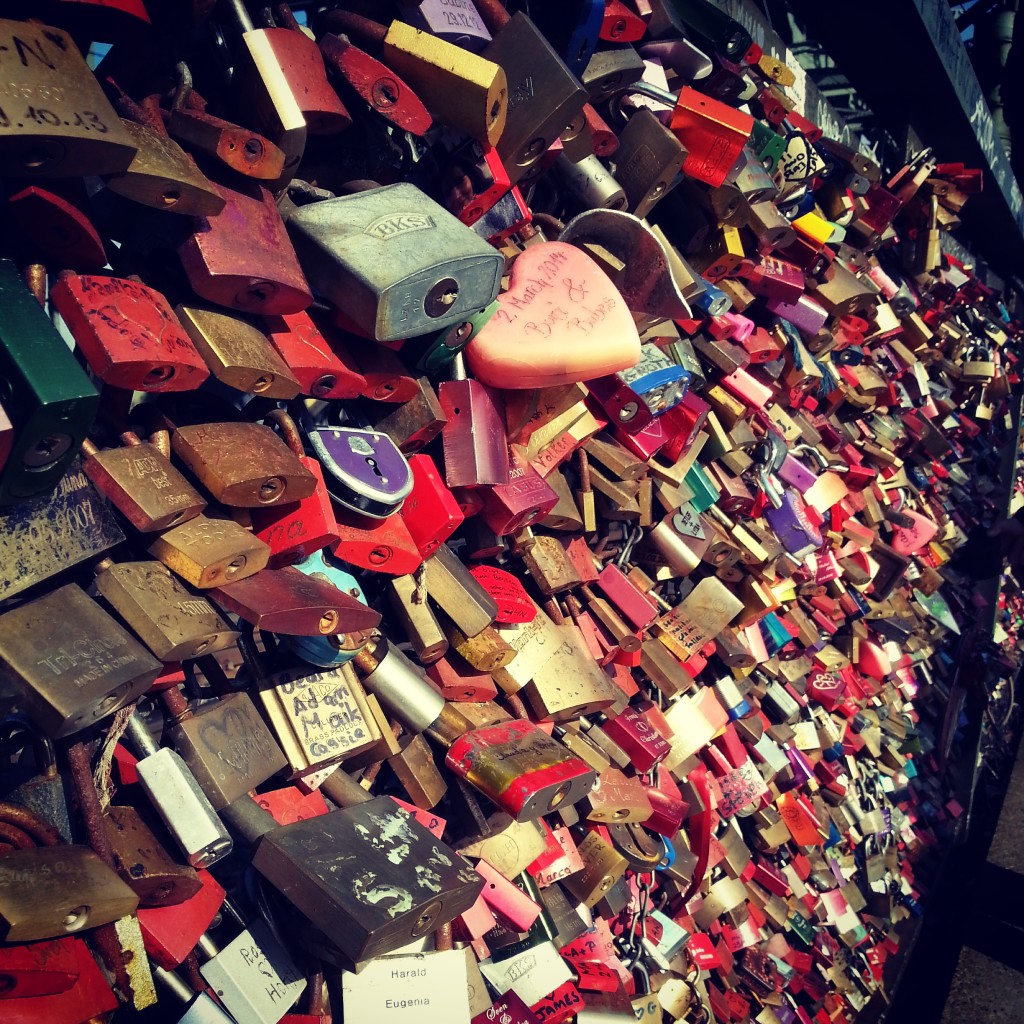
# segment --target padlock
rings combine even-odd
[[[268,315],[281,315],[301,312],[311,304],[312,297],[272,195],[268,190],[255,183],[235,189],[217,186],[226,203],[221,213],[200,220],[198,229],[178,246],[178,254],[192,290],[207,301],[249,313]]]
[[[159,747],[141,717],[136,713],[128,720],[127,735],[139,759],[135,766],[140,784],[166,827],[191,866],[197,869],[208,867],[229,855],[233,847],[232,841],[213,807],[182,758],[169,747]],[[210,885],[203,888],[211,893]]]
[[[268,398],[285,400],[294,398],[302,387],[261,330],[244,320],[215,310],[181,304],[175,309],[179,321],[215,378],[227,387]]]
[[[364,332],[380,341],[409,337],[458,323],[496,299],[503,262],[500,255],[438,204],[411,185],[402,183],[308,205],[289,217],[288,230],[313,287],[333,303]]]
[[[193,519],[207,507],[204,500],[155,445],[141,441],[134,433],[126,432],[120,436],[125,447],[100,450],[90,441],[83,442],[82,452],[85,457],[82,468],[85,474],[115,506],[136,529],[145,533],[161,530]]]
[[[405,455],[410,455],[419,451],[433,440],[442,430],[446,419],[437,397],[429,380],[421,376],[417,381],[418,395],[389,411],[373,425],[388,434]]]
[[[195,870],[174,861],[134,807],[111,805],[106,808],[104,816],[104,829],[113,849],[114,866],[120,876],[137,895],[141,906],[170,906],[182,903],[200,891],[201,884]]]
[[[68,584],[0,616],[0,648],[3,652],[5,681],[17,696],[16,701],[47,736],[65,736],[80,730],[133,701],[156,677],[160,666],[138,642],[74,584]]]
[[[564,152],[559,154],[553,165],[553,169],[563,190],[573,207],[584,210],[593,209],[624,210],[628,201],[623,189],[596,155],[591,154],[574,163]]]
[[[305,636],[282,634],[278,639],[286,648],[307,662],[326,668],[339,666],[348,662],[366,642],[370,632],[361,628],[348,632],[330,635]],[[362,589],[343,563],[329,557],[325,551],[319,549],[295,566],[300,572],[330,583],[342,592],[362,603],[367,603]]]
[[[382,642],[372,651],[365,649],[354,659],[368,691],[373,693],[410,729],[426,732],[447,748],[446,765],[519,821],[531,820],[564,803],[569,806],[587,793],[595,773],[556,742],[528,722],[520,721],[479,729],[467,729],[468,723],[452,705],[446,705],[420,674],[394,647]]]
[[[105,184],[108,189],[133,201],[161,211],[200,217],[216,215],[223,210],[225,202],[215,187],[200,170],[193,159],[169,135],[160,117],[143,119],[122,119],[121,126],[137,151],[125,171],[106,176]]]
[[[305,433],[314,454],[324,470],[324,479],[328,493],[335,502],[360,515],[375,519],[386,519],[399,510],[413,488],[413,474],[408,462],[391,437],[382,431],[357,429],[348,427],[315,427],[311,425],[306,426]]]
[[[267,566],[271,553],[270,547],[232,520],[209,518],[201,514],[180,525],[166,530],[154,539],[147,550],[192,586],[202,589],[207,589],[257,573]]]
[[[964,380],[974,383],[990,381],[995,375],[995,363],[993,362],[991,350],[983,345],[973,344],[964,352],[962,374]]]
[[[281,178],[285,161],[285,153],[266,137],[204,111],[178,105],[177,98],[167,123],[168,133],[188,148],[218,160],[231,169],[246,176],[261,180],[275,181]]]
[[[250,634],[245,634],[239,644],[245,662],[258,689],[259,700],[287,759],[289,772],[294,776],[323,768],[343,759],[355,757],[378,742],[380,733],[364,692],[353,671],[340,665],[331,666],[325,671],[316,671],[284,654],[283,644],[275,650],[268,644],[265,653],[258,652]]]
[[[280,827],[247,796],[238,801],[227,812],[233,826],[257,845],[252,865],[276,887],[346,955],[356,962],[393,951],[462,913],[475,902],[484,883],[469,864],[434,838],[421,824],[385,797],[374,798],[337,770],[324,785],[333,802],[345,809]],[[425,870],[409,872],[409,857]]]
[[[281,409],[271,411],[267,418],[279,426],[284,440],[304,468],[316,478],[316,489],[308,498],[266,508],[253,509],[250,517],[254,534],[271,548],[270,566],[275,568],[304,561],[322,548],[336,544],[341,539],[320,464],[317,460],[305,455],[302,438],[292,418]]]
[[[341,100],[328,81],[324,59],[317,44],[298,22],[287,4],[281,4],[274,13],[279,28],[271,27],[261,32],[296,101],[308,132],[314,135],[334,135],[347,129],[352,123],[352,119]],[[243,80],[238,83],[241,94],[253,86]],[[257,70],[261,74],[267,74],[265,67]]]
[[[105,382],[118,387],[144,391],[179,391],[196,389],[209,375],[209,370],[181,327],[164,297],[135,280],[68,273],[60,274],[50,290],[50,299],[75,339],[77,349],[83,353],[94,373]]]
[[[324,31],[317,39],[327,67],[341,78],[375,111],[398,128],[422,137],[432,126],[432,118],[422,101],[408,84],[393,70],[353,44],[348,38]]]
[[[215,809],[220,810],[242,795],[268,779],[287,764],[284,754],[260,717],[251,699],[244,693],[231,693],[193,712],[178,689],[163,692],[162,697],[175,718],[167,730],[168,737]]]
[[[275,45],[279,41],[286,50],[291,42],[288,29],[256,28],[242,0],[233,0],[222,9],[230,17],[237,41],[233,46],[231,79],[233,108],[240,121],[258,130],[283,152],[285,157],[280,178],[273,185],[284,184],[294,176],[304,152],[307,138],[307,124],[297,95],[302,84],[290,80]]]
[[[498,154],[508,171],[511,185],[530,175],[538,162],[562,131],[580,112],[586,99],[586,93],[538,28],[523,12],[517,12],[510,17],[498,4],[489,3],[481,13],[490,18],[490,28],[495,36],[482,55],[501,66],[505,73],[508,87],[507,119],[496,145]]]
[[[115,921],[134,912],[138,904],[138,897],[92,850],[82,846],[67,846],[61,844],[18,849],[6,853],[0,860],[0,875],[5,883],[0,889],[0,930],[5,941],[15,943],[63,936],[86,927],[92,928]]]
[[[769,443],[761,443],[755,448],[755,452],[761,488],[772,507],[765,510],[765,517],[774,534],[789,552],[799,558],[821,547],[823,542],[820,531],[809,519],[806,512],[806,504],[800,494],[792,487],[781,493],[772,480],[773,466],[782,461],[773,457],[772,452],[777,447]],[[778,455],[784,454],[784,449],[778,449]]]
[[[51,489],[66,471],[93,420],[98,407],[98,395],[9,260],[0,261],[0,294],[5,315],[0,324],[0,372],[6,381],[5,411],[15,429],[15,439],[0,477],[0,504],[10,504]]]
[[[558,496],[537,471],[522,455],[519,446],[511,444],[508,448],[509,458],[508,483],[492,486],[484,491],[482,516],[487,525],[498,537],[516,533],[547,515],[557,504]]]
[[[402,22],[394,20],[387,29],[365,19],[336,17],[327,19],[328,26],[350,32],[362,29],[364,34],[382,43],[383,60],[415,88],[433,114],[455,129],[478,141],[494,145],[501,136],[506,122],[509,95],[505,72],[492,61],[471,53]]]
[[[172,450],[196,475],[217,501],[227,505],[252,508],[309,498],[316,488],[316,477],[298,461],[298,457],[264,424],[239,422],[224,422],[179,427],[172,435]]]
[[[263,318],[266,335],[300,385],[301,393],[319,399],[350,399],[362,394],[366,386],[366,380],[345,357],[345,352],[336,351],[306,312]]]
[[[0,164],[4,174],[25,177],[67,177],[121,172],[128,167],[136,151],[132,141],[69,34],[58,28],[35,22],[3,20],[0,24],[0,35],[7,52],[19,58],[9,62],[12,87],[11,102],[0,117]],[[46,109],[30,105],[24,112],[13,110],[13,97],[17,95],[47,103]]]
[[[214,955],[199,967],[199,973],[235,1020],[242,1019],[258,1024],[276,1024],[304,990],[306,983],[287,950],[265,921],[259,919],[250,923],[230,942],[220,949],[213,945],[206,946]]]
[[[578,249],[561,242],[549,242],[527,248],[514,262],[508,290],[499,297],[499,310],[466,348],[467,365],[479,381],[499,387],[547,387],[596,377],[635,365],[639,358],[639,336],[619,292],[597,264]]]
[[[467,378],[461,356],[453,361],[454,380],[441,382],[438,389],[438,398],[447,421],[442,429],[445,465],[445,479],[450,488],[507,484],[509,471],[503,418],[494,392],[478,381]]]
[[[378,625],[381,616],[321,577],[304,574],[291,565],[276,569],[268,568],[246,578],[223,583],[209,592],[212,599],[225,610],[258,628],[270,632],[303,636],[312,636],[353,632],[371,629]]]
[[[95,566],[97,590],[159,660],[165,662],[179,661],[213,653],[233,645],[239,635],[221,617],[207,598],[189,591],[161,562],[115,562],[105,559]]]

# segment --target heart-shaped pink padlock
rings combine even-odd
[[[486,384],[505,389],[543,388],[587,380],[634,366],[640,360],[640,340],[633,318],[618,290],[597,263],[576,247],[556,241],[528,247],[513,263],[508,291],[498,297],[499,309],[466,347],[465,358],[474,377]]]

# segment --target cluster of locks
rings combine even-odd
[[[978,613],[970,585],[949,564],[974,527],[1002,514],[998,481],[1019,328],[997,294],[941,246],[982,174],[922,154],[888,171],[803,117],[790,93],[796,74],[708,0],[423,0],[273,5],[223,0],[51,0],[0,24],[0,406],[0,1019],[9,1024],[157,1021],[317,1024],[340,1019],[535,1024],[598,1020],[850,1024],[882,1010],[933,860],[963,815],[944,774],[964,723],[953,642]],[[999,552],[981,542],[970,558],[998,573]]]

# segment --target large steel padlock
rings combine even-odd
[[[413,337],[460,323],[487,307],[496,298],[504,265],[503,257],[472,230],[414,186],[402,183],[315,203],[300,209],[288,219],[288,230],[312,287],[338,307],[360,330],[379,341]]]

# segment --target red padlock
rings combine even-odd
[[[134,280],[64,272],[50,288],[50,298],[95,374],[106,383],[129,390],[152,392],[193,391],[209,377],[209,369],[163,295]]]
[[[281,409],[271,411],[267,417],[280,427],[285,441],[298,458],[301,464],[317,478],[316,488],[312,495],[297,502],[291,502],[278,506],[251,509],[251,521],[254,534],[271,548],[270,567],[276,568],[301,562],[320,549],[337,544],[341,539],[333,508],[324,480],[322,468],[317,460],[305,454],[301,437],[292,418]]]

